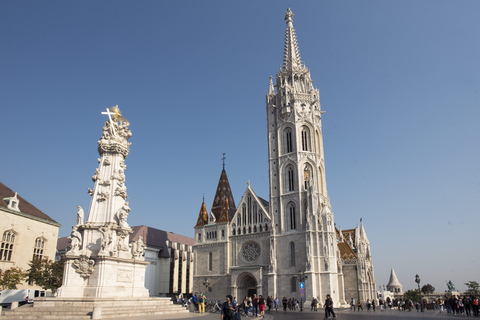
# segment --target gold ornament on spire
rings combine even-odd
[[[111,106],[110,110],[113,114],[112,115],[112,119],[117,122],[121,123],[126,122],[128,125],[128,120],[123,117],[121,112],[117,105],[116,105],[112,107]]]

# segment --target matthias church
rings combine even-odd
[[[249,184],[241,200],[236,207],[224,165],[221,173],[213,204],[209,213],[203,201],[195,227],[195,242],[193,249],[195,260],[193,283],[194,291],[204,291],[209,298],[224,298],[228,293],[240,299],[253,295],[274,296],[310,300],[314,297],[324,299],[327,293],[331,295],[336,305],[348,303],[351,298],[363,300],[376,298],[376,286],[370,246],[362,221],[354,229],[342,230],[336,228],[331,203],[327,192],[322,131],[322,113],[318,89],[313,87],[310,71],[301,60],[292,18],[293,14],[289,8],[285,15],[286,29],[283,64],[275,79],[270,78],[266,100],[268,144],[269,180],[270,189],[268,201],[256,194]],[[299,283],[304,282],[304,288],[300,289]]]

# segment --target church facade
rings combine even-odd
[[[322,299],[329,293],[337,305],[344,304],[352,298],[364,300],[376,298],[376,288],[369,242],[362,223],[357,228],[342,231],[336,228],[326,184],[322,129],[321,122],[322,114],[318,89],[313,87],[309,69],[301,61],[293,23],[293,14],[289,8],[285,17],[286,23],[285,52],[283,64],[275,79],[275,86],[271,77],[266,100],[270,196],[268,202],[257,195],[249,184],[237,207],[234,201],[224,165],[210,213],[203,201],[195,228],[195,242],[193,249],[195,260],[193,283],[195,291],[204,291],[209,298],[224,298],[228,293],[240,299],[254,294],[311,300],[313,296]],[[304,288],[300,288],[300,282],[304,283]]]

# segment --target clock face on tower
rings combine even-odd
[[[244,259],[248,262],[253,262],[257,260],[260,256],[261,250],[259,245],[255,242],[249,242],[245,244],[244,245],[242,249],[242,255]]]

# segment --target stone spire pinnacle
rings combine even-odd
[[[402,287],[403,287],[398,280],[394,270],[392,266],[391,271],[389,282],[387,285],[387,290],[398,293],[398,292],[402,292]]]
[[[272,76],[270,76],[269,85],[269,89],[267,94],[270,95],[275,95],[275,92],[273,82]]]
[[[286,12],[285,19],[287,26],[285,37],[284,60],[283,69],[290,70],[296,67],[301,67],[301,61],[295,31],[293,27],[293,12],[288,8]]]

